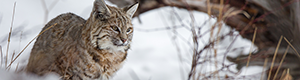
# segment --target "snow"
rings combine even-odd
[[[0,69],[1,80],[59,80],[59,77],[57,75],[51,74],[46,75],[42,77],[35,76],[33,75],[23,73],[19,73],[17,74],[14,72],[7,72],[3,69]]]
[[[124,65],[115,75],[112,79],[115,80],[137,80],[135,79],[144,80],[186,80],[190,71],[192,59],[192,53],[193,46],[192,39],[191,26],[192,20],[188,11],[187,10],[170,7],[165,7],[149,11],[140,15],[141,22],[139,22],[138,18],[133,18],[134,33],[131,50],[130,48],[127,59]],[[93,0],[59,0],[56,5],[52,8],[51,7],[55,0],[46,0],[46,4],[49,10],[49,14],[45,16],[45,9],[42,4],[42,0],[0,0],[0,45],[1,45],[3,54],[6,54],[8,34],[10,27],[14,2],[17,2],[13,26],[12,36],[8,53],[9,53],[9,63],[13,52],[19,53],[40,31],[45,23],[60,14],[68,12],[71,12],[81,16],[86,19],[88,18],[92,8]],[[32,42],[29,46],[20,56],[12,66],[11,70],[6,72],[3,63],[0,67],[0,76],[5,78],[5,80],[10,80],[14,79],[12,75],[19,75],[23,80],[42,79],[38,77],[23,73],[19,74],[14,73],[14,70],[19,62],[19,68],[26,66],[29,55],[34,42]],[[210,30],[212,25],[217,21],[213,19],[209,19],[208,15],[202,12],[192,11],[195,21],[194,25],[197,27],[202,27],[199,33],[204,33],[205,31]],[[240,47],[246,47],[242,50],[232,51],[227,55],[235,57],[240,54],[248,54],[250,50],[251,41],[244,39],[239,35],[236,40],[232,45],[232,49]],[[203,37],[199,39],[199,48],[203,48],[209,41],[210,33],[206,33]],[[255,67],[242,68],[247,70],[246,74],[242,72],[242,75],[252,74],[256,74],[263,68],[255,66]],[[228,47],[233,39],[226,36],[225,40],[220,42],[218,47]],[[201,65],[203,70],[210,71],[216,70],[215,66],[210,64],[206,65]],[[224,25],[221,30],[221,34],[225,34],[232,30]],[[57,79],[56,75],[51,75],[44,78],[50,80]],[[218,53],[223,54],[227,50],[219,49]],[[209,51],[205,51],[205,54],[212,55]],[[232,63],[226,60],[225,60],[226,65]],[[223,57],[218,57],[217,60],[223,60]],[[237,72],[234,66],[230,68]],[[180,27],[180,25],[184,25],[188,27]],[[202,26],[205,21],[209,22]],[[114,4],[108,2],[110,6]],[[217,28],[213,30],[217,33]],[[220,74],[220,76],[224,76],[225,74]],[[0,61],[4,63],[4,59]],[[238,34],[236,31],[234,34]],[[255,50],[255,46],[252,50]]]

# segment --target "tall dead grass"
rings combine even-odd
[[[1,64],[1,68],[3,64],[6,70],[10,70],[12,64],[14,64],[14,63],[20,56],[28,47],[34,40],[44,32],[48,30],[54,26],[58,24],[56,23],[53,25],[52,25],[46,29],[41,32],[29,42],[28,43],[16,56],[16,52],[15,51],[11,54],[11,58],[7,57],[10,55],[9,52],[10,43],[12,35],[13,27],[15,17],[15,13],[17,4],[17,2],[14,2],[14,4],[11,24],[8,36],[6,52],[5,56],[4,54],[3,54],[1,45],[0,44],[1,56],[1,62],[0,66]],[[48,19],[48,15],[49,13],[52,9],[57,3],[59,0],[54,1],[48,9],[46,6],[45,0],[42,0],[42,3],[44,7],[45,13],[45,21],[44,25]],[[19,62],[18,64],[17,62],[15,71],[17,71],[19,66]],[[21,33],[20,39],[22,39],[22,35]],[[3,63],[4,61],[4,65]],[[20,41],[21,43],[21,40]],[[9,60],[10,59],[12,60]]]

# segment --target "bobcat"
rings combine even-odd
[[[53,19],[48,23],[45,26],[42,31],[46,30],[37,39],[31,52],[28,64],[26,68],[26,72],[42,76],[48,73],[55,73],[61,76],[62,79],[67,80],[71,79],[74,80],[91,80],[95,79],[106,80],[110,78],[122,65],[126,58],[128,49],[129,49],[133,34],[133,28],[131,20],[138,6],[138,2],[128,7],[122,8],[118,8],[106,5],[103,0],[95,0],[93,8],[89,18],[86,20],[72,13],[68,13],[62,14]],[[47,30],[47,28],[51,28]]]

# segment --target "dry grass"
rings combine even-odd
[[[11,37],[12,32],[12,28],[14,23],[14,19],[16,6],[17,1],[16,3],[15,1],[13,9],[13,13],[12,18],[11,25],[8,38],[8,41],[5,60],[3,58],[2,48],[0,45],[1,53],[0,51],[1,55],[1,65],[3,65],[2,61],[3,63],[3,59],[5,63],[5,68],[6,70],[10,70],[11,66],[18,58],[27,48],[36,38],[44,32],[48,30],[54,26],[58,24],[57,23],[53,25],[52,25],[46,29],[41,32],[26,45],[15,57],[15,50],[12,54],[10,62],[9,61],[8,59],[9,53],[10,40],[12,36]],[[47,17],[49,13],[52,9],[57,3],[60,0],[57,0],[51,4],[52,5],[48,8],[47,9],[46,4],[44,0],[41,0],[44,2],[42,2],[45,9],[45,21],[49,18]],[[17,63],[17,66],[15,70],[16,72],[18,69],[19,63]],[[22,36],[22,32],[20,38],[20,44],[21,42]]]
[[[229,8],[226,13],[223,11],[223,7],[220,7],[219,10],[219,14],[217,17],[218,21],[212,25],[210,33],[210,43],[209,43],[203,48],[199,50],[200,49],[197,49],[199,45],[198,44],[197,38],[201,38],[195,36],[204,35],[202,34],[195,34],[193,30],[193,28],[191,31],[193,35],[193,41],[194,43],[193,56],[191,68],[191,71],[190,71],[188,80],[193,80],[212,79],[216,79],[220,80],[225,79],[240,79],[239,77],[231,76],[228,75],[224,76],[220,76],[219,72],[220,73],[225,71],[226,72],[232,73],[239,76],[240,72],[235,72],[228,70],[227,71],[224,69],[229,69],[228,67],[232,65],[226,65],[223,63],[218,63],[217,56],[222,56],[226,57],[227,55],[227,53],[224,54],[226,55],[222,55],[218,54],[218,49],[214,46],[217,46],[219,43],[222,37],[226,37],[226,35],[224,36],[225,35],[220,36],[220,31],[222,28],[223,20],[226,20],[228,16],[229,17],[239,14],[243,14],[247,17],[250,18],[248,13],[240,10],[236,10]],[[197,72],[197,67],[206,68],[199,65],[205,65],[202,63],[209,63],[209,65],[212,65],[213,64],[217,70],[210,72],[200,72],[202,71]],[[281,43],[281,39],[283,38],[288,42],[290,46],[292,46],[287,39],[283,36],[282,36],[275,51],[272,61],[269,74],[267,78],[270,79],[271,71],[275,62],[274,60],[276,60],[276,55],[279,47]],[[249,53],[247,60],[246,67],[248,67],[251,60],[252,49],[253,45],[252,45],[251,45]],[[207,53],[213,54],[213,57],[212,57],[205,56],[200,59],[201,53],[206,50],[210,51],[212,51]],[[206,2],[208,10],[207,14],[211,14],[212,9],[210,5],[210,0],[205,0],[208,2]],[[256,38],[257,32],[257,28],[256,26],[253,34],[252,43],[253,44],[254,44]],[[250,27],[256,19],[257,18],[251,17],[251,21],[250,22],[246,27],[246,28]],[[220,6],[224,6],[224,1],[222,0],[220,0]],[[285,57],[286,53],[285,54],[279,65],[279,69]],[[214,33],[215,33],[213,29],[218,28],[217,34],[215,36]],[[266,68],[267,63],[268,59],[265,59],[264,66]],[[251,76],[242,76],[243,79],[246,79],[246,77],[250,77],[251,79]],[[221,69],[218,69],[218,65],[222,65]],[[264,70],[266,69],[263,69],[260,74],[264,74]],[[276,71],[274,79],[276,76],[276,74],[280,71]],[[263,76],[261,76],[260,79],[263,79]],[[191,17],[192,21],[194,17]],[[191,24],[195,23],[193,22],[191,22]],[[194,26],[192,24],[192,29]],[[296,52],[295,48],[291,47],[295,50]],[[234,40],[231,42],[234,43]],[[299,54],[296,55],[300,56]],[[202,64],[197,64],[200,63]],[[247,73],[247,68],[246,71]],[[211,75],[206,75],[209,74]]]
[[[249,63],[251,59],[251,55],[253,50],[252,51],[253,47],[253,43],[254,44],[257,32],[257,27],[255,27],[255,29],[252,41],[252,46],[251,44],[250,49],[248,59],[246,65],[247,68],[249,65]],[[246,71],[247,73],[247,70]]]
[[[268,61],[268,58],[266,58],[264,62],[263,70],[261,71],[265,71],[266,66]],[[265,73],[266,72],[262,72],[261,75],[264,75]],[[263,80],[264,77],[261,77],[260,80]]]
[[[271,76],[271,73],[273,72],[271,72],[273,69],[274,64],[278,50],[282,40],[283,36],[281,36],[275,51],[271,65],[270,70],[268,75],[268,79],[266,80],[270,80]]]
[[[26,50],[28,46],[39,36],[43,33],[56,25],[58,24],[56,23],[52,25],[46,29],[41,32],[27,44],[18,54],[10,63],[6,68],[7,70],[14,62],[25,50],[25,48]]]
[[[228,65],[224,64],[225,59],[222,63],[218,62],[217,56],[224,56],[224,60],[230,49],[223,55],[218,54],[218,48],[216,48],[221,40],[225,37],[229,36],[231,34],[229,33],[225,35],[220,35],[220,32],[222,28],[223,23],[222,20],[237,14],[242,13],[244,12],[240,11],[237,11],[229,10],[223,14],[223,7],[220,7],[219,10],[220,13],[219,13],[217,22],[212,25],[210,31],[210,40],[208,44],[203,48],[199,50],[198,47],[198,41],[200,37],[196,37],[198,36],[205,35],[203,34],[198,34],[194,33],[193,28],[191,31],[194,37],[193,36],[194,47],[191,71],[190,71],[188,80],[193,80],[212,79],[219,79],[217,80],[226,79],[233,79],[234,77],[226,75],[225,77],[220,75],[221,72],[227,72],[235,74],[239,74],[239,72],[236,73],[228,69],[228,68],[233,65],[231,64]],[[205,72],[197,72],[197,67],[201,67],[197,65],[206,65],[203,63],[207,63],[211,65],[214,65],[216,70],[209,72],[203,71]],[[213,52],[209,52],[207,53],[211,53],[214,55],[211,57],[209,57],[209,54],[205,54],[205,56],[200,59],[201,56],[204,50],[205,52],[206,50],[211,51]],[[210,2],[211,1],[207,0],[207,4],[208,12],[206,13],[210,14],[211,9]],[[234,42],[237,36],[235,36],[235,38],[231,43],[228,48],[232,47],[231,46]],[[220,0],[220,5],[223,6],[224,2],[223,0]],[[221,69],[218,69],[219,66],[217,65],[222,65]],[[217,31],[215,35],[214,29],[216,29],[217,27]],[[192,15],[192,21],[194,17]],[[204,66],[203,66],[204,69],[206,67]],[[200,61],[204,59],[204,61]],[[190,23],[193,24],[193,23],[194,22]]]
[[[6,53],[5,64],[5,66],[7,66],[8,58],[8,53],[10,42],[10,41],[12,30],[14,20],[15,14],[16,3],[15,1],[14,5],[12,18],[11,25],[9,33],[8,41]]]
[[[289,49],[289,46],[288,46],[284,54],[282,59],[281,60],[276,72],[273,79],[275,79],[276,78],[280,68],[281,68],[283,62]],[[281,76],[281,78],[282,78],[282,77]]]

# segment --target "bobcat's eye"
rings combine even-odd
[[[128,28],[126,31],[127,33],[131,32],[131,28]]]
[[[115,31],[119,31],[119,30],[117,26],[111,26],[111,28]]]

